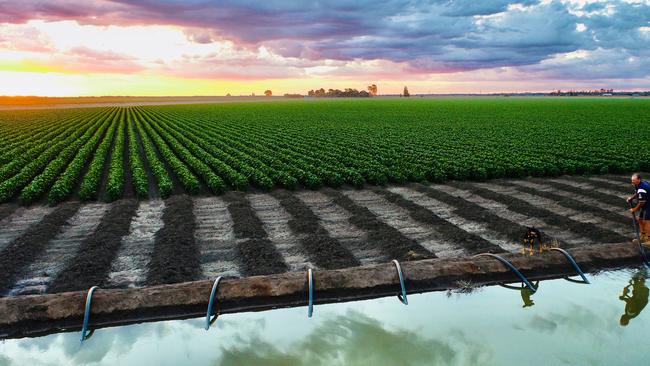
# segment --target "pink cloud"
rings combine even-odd
[[[141,65],[134,59],[128,56],[106,51],[95,50],[84,47],[76,47],[65,52],[53,55],[49,61],[50,64],[64,71],[69,72],[102,73],[134,73],[146,70],[145,66]]]

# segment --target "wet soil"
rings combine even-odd
[[[322,192],[333,199],[334,203],[342,207],[352,214],[350,218],[351,223],[368,233],[368,240],[373,243],[383,252],[391,258],[404,261],[431,258],[436,258],[435,254],[431,253],[415,241],[407,238],[396,229],[379,220],[370,210],[357,204],[351,199],[343,194],[339,191],[329,188],[325,188]]]
[[[195,242],[194,234],[195,226],[195,221],[193,213],[193,201],[188,195],[178,195],[165,200],[165,207],[162,217],[164,225],[156,234],[152,258],[148,266],[147,285],[155,285],[190,281],[199,279],[201,275],[199,253],[199,249]]]
[[[627,225],[630,221],[623,216],[614,212],[596,207],[586,205],[581,201],[555,194],[550,192],[512,184],[505,181],[496,181],[494,182],[505,186],[514,187],[519,191],[546,198],[552,200],[561,206],[578,211],[583,211],[609,221],[623,225]],[[625,207],[621,207],[621,211],[623,211]],[[586,194],[591,195],[591,192]]]
[[[499,193],[464,182],[449,182],[449,185],[455,187],[466,190],[483,197],[505,204],[512,211],[541,219],[551,225],[568,229],[572,232],[591,240],[596,243],[613,243],[630,241],[629,239],[619,234],[602,228],[591,223],[579,222],[535,206],[523,200]]]
[[[243,241],[237,244],[236,250],[243,273],[248,276],[269,274],[286,272],[289,268],[278,251],[268,238],[262,222],[256,215],[245,195],[239,192],[229,192],[222,197],[228,202],[228,209],[233,221],[233,229],[237,239],[242,239]]]
[[[0,205],[0,221],[9,216],[19,207],[17,204],[10,203],[8,204],[4,204]]]
[[[318,218],[301,200],[296,197],[294,193],[284,190],[276,190],[272,194],[292,217],[288,223],[291,230],[297,234],[302,234],[300,241],[303,248],[308,253],[309,257],[319,268],[332,269],[351,267],[360,265],[359,261],[337,240],[331,237],[326,230],[322,227]]]
[[[627,193],[632,194],[634,190],[632,185],[629,183],[624,184],[623,182],[620,184],[611,183],[607,181],[601,180],[592,180],[588,178],[579,176],[571,176],[565,178],[570,179],[576,181],[574,182],[588,184],[595,186],[599,186],[615,192],[619,192],[623,194]],[[544,179],[538,178],[542,181]],[[606,178],[604,175],[602,178]],[[600,178],[600,176],[597,177]]]
[[[131,221],[137,211],[138,203],[134,200],[121,200],[112,204],[111,208],[102,218],[96,230],[83,241],[76,256],[70,261],[70,265],[63,270],[53,281],[48,289],[49,293],[63,292],[87,289],[95,285],[105,287],[112,264],[120,248],[122,236],[128,235]]]
[[[76,213],[79,208],[79,203],[73,202],[60,204],[54,211],[47,215],[39,222],[35,224],[25,233],[9,244],[0,254],[0,294],[6,293],[19,277],[24,270],[38,258],[40,254],[44,252],[49,241],[55,237],[62,229],[66,222]]]
[[[620,197],[615,196],[599,192],[595,190],[587,190],[567,184],[539,178],[533,178],[529,181],[540,184],[545,184],[554,188],[577,194],[593,196],[604,203],[611,205],[624,207],[626,201]],[[606,183],[593,181],[580,177],[571,177],[571,179],[579,183],[588,184],[592,186],[601,187],[614,190],[616,192],[621,191],[620,187],[616,188],[615,190]]]
[[[408,210],[412,218],[420,222],[431,226],[447,240],[456,243],[461,247],[467,250],[469,254],[474,254],[482,252],[490,252],[494,253],[503,252],[503,249],[491,243],[485,239],[475,234],[470,233],[460,228],[441,218],[425,208],[413,202],[408,200],[397,194],[384,189],[373,188],[374,192],[382,196],[391,203]]]
[[[456,208],[456,214],[465,219],[484,223],[491,230],[502,234],[509,240],[516,243],[521,243],[522,235],[527,231],[527,227],[513,221],[507,220],[491,212],[487,209],[464,199],[429,187],[422,184],[414,183],[409,186],[414,189],[432,198]]]

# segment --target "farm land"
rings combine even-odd
[[[650,171],[650,150],[642,148],[650,139],[650,99],[547,98],[414,98],[409,99],[289,101],[155,106],[115,106],[92,108],[0,111],[0,268],[0,296],[81,290],[97,284],[106,287],[133,287],[227,276],[246,276],[316,268],[335,269],[387,261],[458,257],[483,252],[518,252],[521,235],[527,226],[540,227],[549,239],[565,247],[630,241],[631,231],[624,198],[632,191],[625,175],[632,171]]]

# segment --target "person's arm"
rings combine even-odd
[[[633,213],[634,213],[641,209],[645,205],[647,196],[648,194],[645,189],[638,189],[635,195],[638,199],[637,205],[633,208],[629,210]]]
[[[639,210],[645,205],[646,201],[638,201],[637,205],[629,210],[633,213],[635,213]]]

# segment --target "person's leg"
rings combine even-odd
[[[642,219],[640,221],[639,219],[641,233],[642,239],[646,241],[647,243],[650,239],[650,220],[646,220]]]

